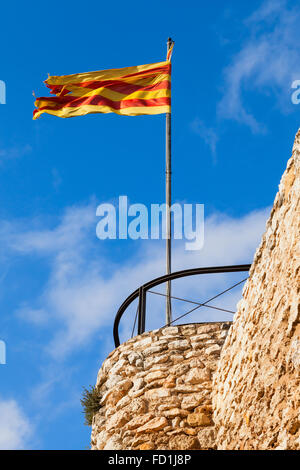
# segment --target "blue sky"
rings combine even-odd
[[[299,6],[285,0],[239,2],[235,0],[195,1],[162,1],[125,3],[118,0],[114,3],[90,1],[88,6],[65,1],[54,8],[40,2],[6,2],[1,7],[1,52],[0,79],[6,83],[6,104],[0,104],[0,300],[1,304],[0,339],[7,344],[7,365],[0,365],[0,448],[67,449],[86,449],[89,445],[90,429],[85,426],[80,404],[81,388],[95,383],[97,372],[103,360],[113,348],[112,333],[113,316],[123,299],[141,283],[164,273],[164,243],[160,241],[98,240],[95,233],[97,205],[102,202],[115,202],[120,195],[128,195],[130,202],[149,204],[164,202],[164,116],[127,117],[110,114],[64,119],[44,115],[37,121],[32,121],[33,89],[38,97],[48,93],[42,82],[49,75],[60,75],[157,62],[165,59],[167,36],[174,38],[172,86],[173,201],[205,204],[205,244],[200,252],[185,252],[183,242],[174,243],[173,270],[197,266],[231,264],[251,262],[262,233],[281,177],[291,153],[294,136],[299,126],[300,106],[291,103],[292,81],[300,78],[300,54],[298,44]],[[174,293],[203,301],[219,289],[230,285],[240,275],[174,283]],[[149,304],[152,316],[147,325],[150,329],[163,325],[163,305],[153,298]],[[216,316],[204,310],[195,314],[189,321],[229,320],[228,316]],[[242,294],[239,290],[217,305],[233,308]],[[121,327],[123,341],[130,335],[132,316]]]

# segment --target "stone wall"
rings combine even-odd
[[[216,368],[222,346],[231,323],[229,322],[184,325],[177,327],[167,327],[140,335],[126,342],[113,351],[104,362],[98,374],[97,387],[102,397],[100,410],[93,418],[91,443],[93,449],[105,450],[134,449],[210,449],[215,448],[211,401],[212,375]]]
[[[217,371],[214,377],[213,394],[214,419],[216,424],[218,449],[300,449],[300,417],[299,413],[300,397],[299,377],[300,359],[299,265],[300,259],[299,247],[300,221],[299,201],[300,195],[300,132],[298,132],[292,154],[282,179],[261,244],[256,252],[250,273],[250,277],[245,286],[232,327],[224,345]]]

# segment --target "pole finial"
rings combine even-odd
[[[167,61],[170,61],[171,60],[173,45],[174,45],[174,41],[169,37],[167,41]]]

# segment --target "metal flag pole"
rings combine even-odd
[[[171,197],[171,113],[166,113],[166,274],[171,274],[171,234]],[[171,281],[167,281],[166,286],[166,324],[168,325],[172,320],[171,291]],[[167,46],[167,51],[169,51],[173,43],[172,39],[168,37]]]

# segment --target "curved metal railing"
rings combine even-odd
[[[174,272],[170,274],[158,277],[144,284],[129,295],[120,307],[116,315],[114,323],[113,332],[115,347],[120,346],[119,329],[120,321],[124,313],[131,303],[137,298],[139,298],[138,309],[138,334],[142,334],[145,330],[146,310],[146,299],[147,291],[160,284],[180,278],[190,276],[204,274],[211,274],[228,273],[249,271],[251,264],[245,264],[241,265],[223,266],[211,267],[195,268]],[[202,304],[196,302],[192,302],[199,306],[203,306],[210,301],[208,301]]]

